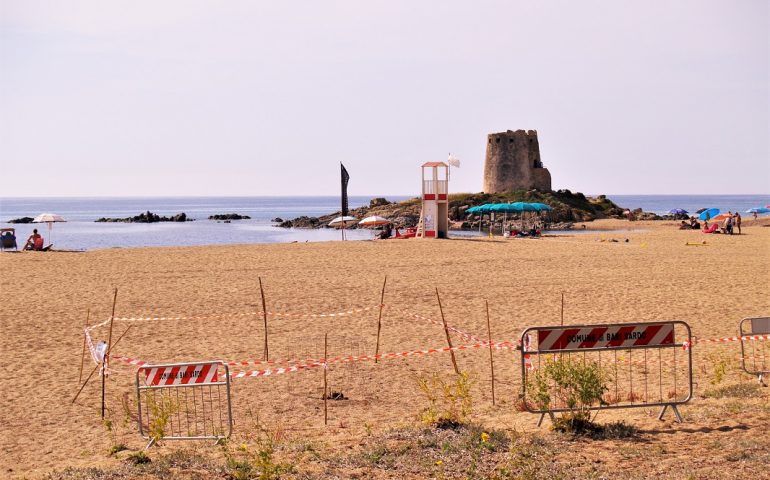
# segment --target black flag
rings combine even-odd
[[[342,163],[341,165],[341,214],[343,217],[348,215],[348,202],[347,187],[350,176]]]

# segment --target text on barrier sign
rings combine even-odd
[[[196,384],[218,382],[218,373],[217,373],[219,362],[161,367],[144,367],[139,370],[145,375],[147,385],[157,386],[160,385],[175,385]]]
[[[574,328],[558,328],[538,330],[538,351],[609,348],[615,348],[668,345],[674,344],[674,324],[667,324],[649,324],[605,326]]]

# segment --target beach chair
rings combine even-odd
[[[703,228],[702,232],[708,234],[715,233],[718,229],[719,228],[718,223],[714,223],[707,229]]]
[[[0,231],[0,249],[4,250],[13,248],[14,250],[18,250],[18,248],[14,228],[2,228]]]

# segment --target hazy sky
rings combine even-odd
[[[0,196],[35,195],[294,195],[338,194],[340,161],[349,169],[351,194],[419,194],[420,164],[455,154],[463,163],[452,175],[451,191],[480,191],[487,134],[512,129],[537,129],[544,165],[550,169],[554,187],[593,193],[770,193],[770,4],[767,0],[617,1],[243,1],[0,1]]]

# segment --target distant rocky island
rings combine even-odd
[[[131,223],[147,223],[170,222],[179,222],[194,221],[194,219],[189,219],[185,213],[180,213],[169,217],[163,216],[153,213],[148,210],[148,211],[133,217],[121,218],[107,218],[103,217],[94,221],[97,222],[108,222]]]
[[[94,221],[97,222],[135,223],[181,222],[193,221],[196,219],[188,218],[185,212],[168,217],[159,215],[150,211],[148,211],[135,216],[123,218],[113,218],[103,217]],[[242,215],[235,213],[226,213],[224,214],[217,214],[209,216],[207,219],[228,222],[232,220],[237,220],[250,219],[249,215]]]
[[[247,215],[242,215],[235,213],[230,213],[228,214],[218,214],[212,215],[207,218],[210,220],[216,220],[220,221],[225,220],[223,221],[237,220],[250,219],[251,217]]]
[[[21,218],[12,219],[7,222],[7,223],[14,224],[26,224],[31,223],[35,220],[34,219],[33,217],[19,217]]]

